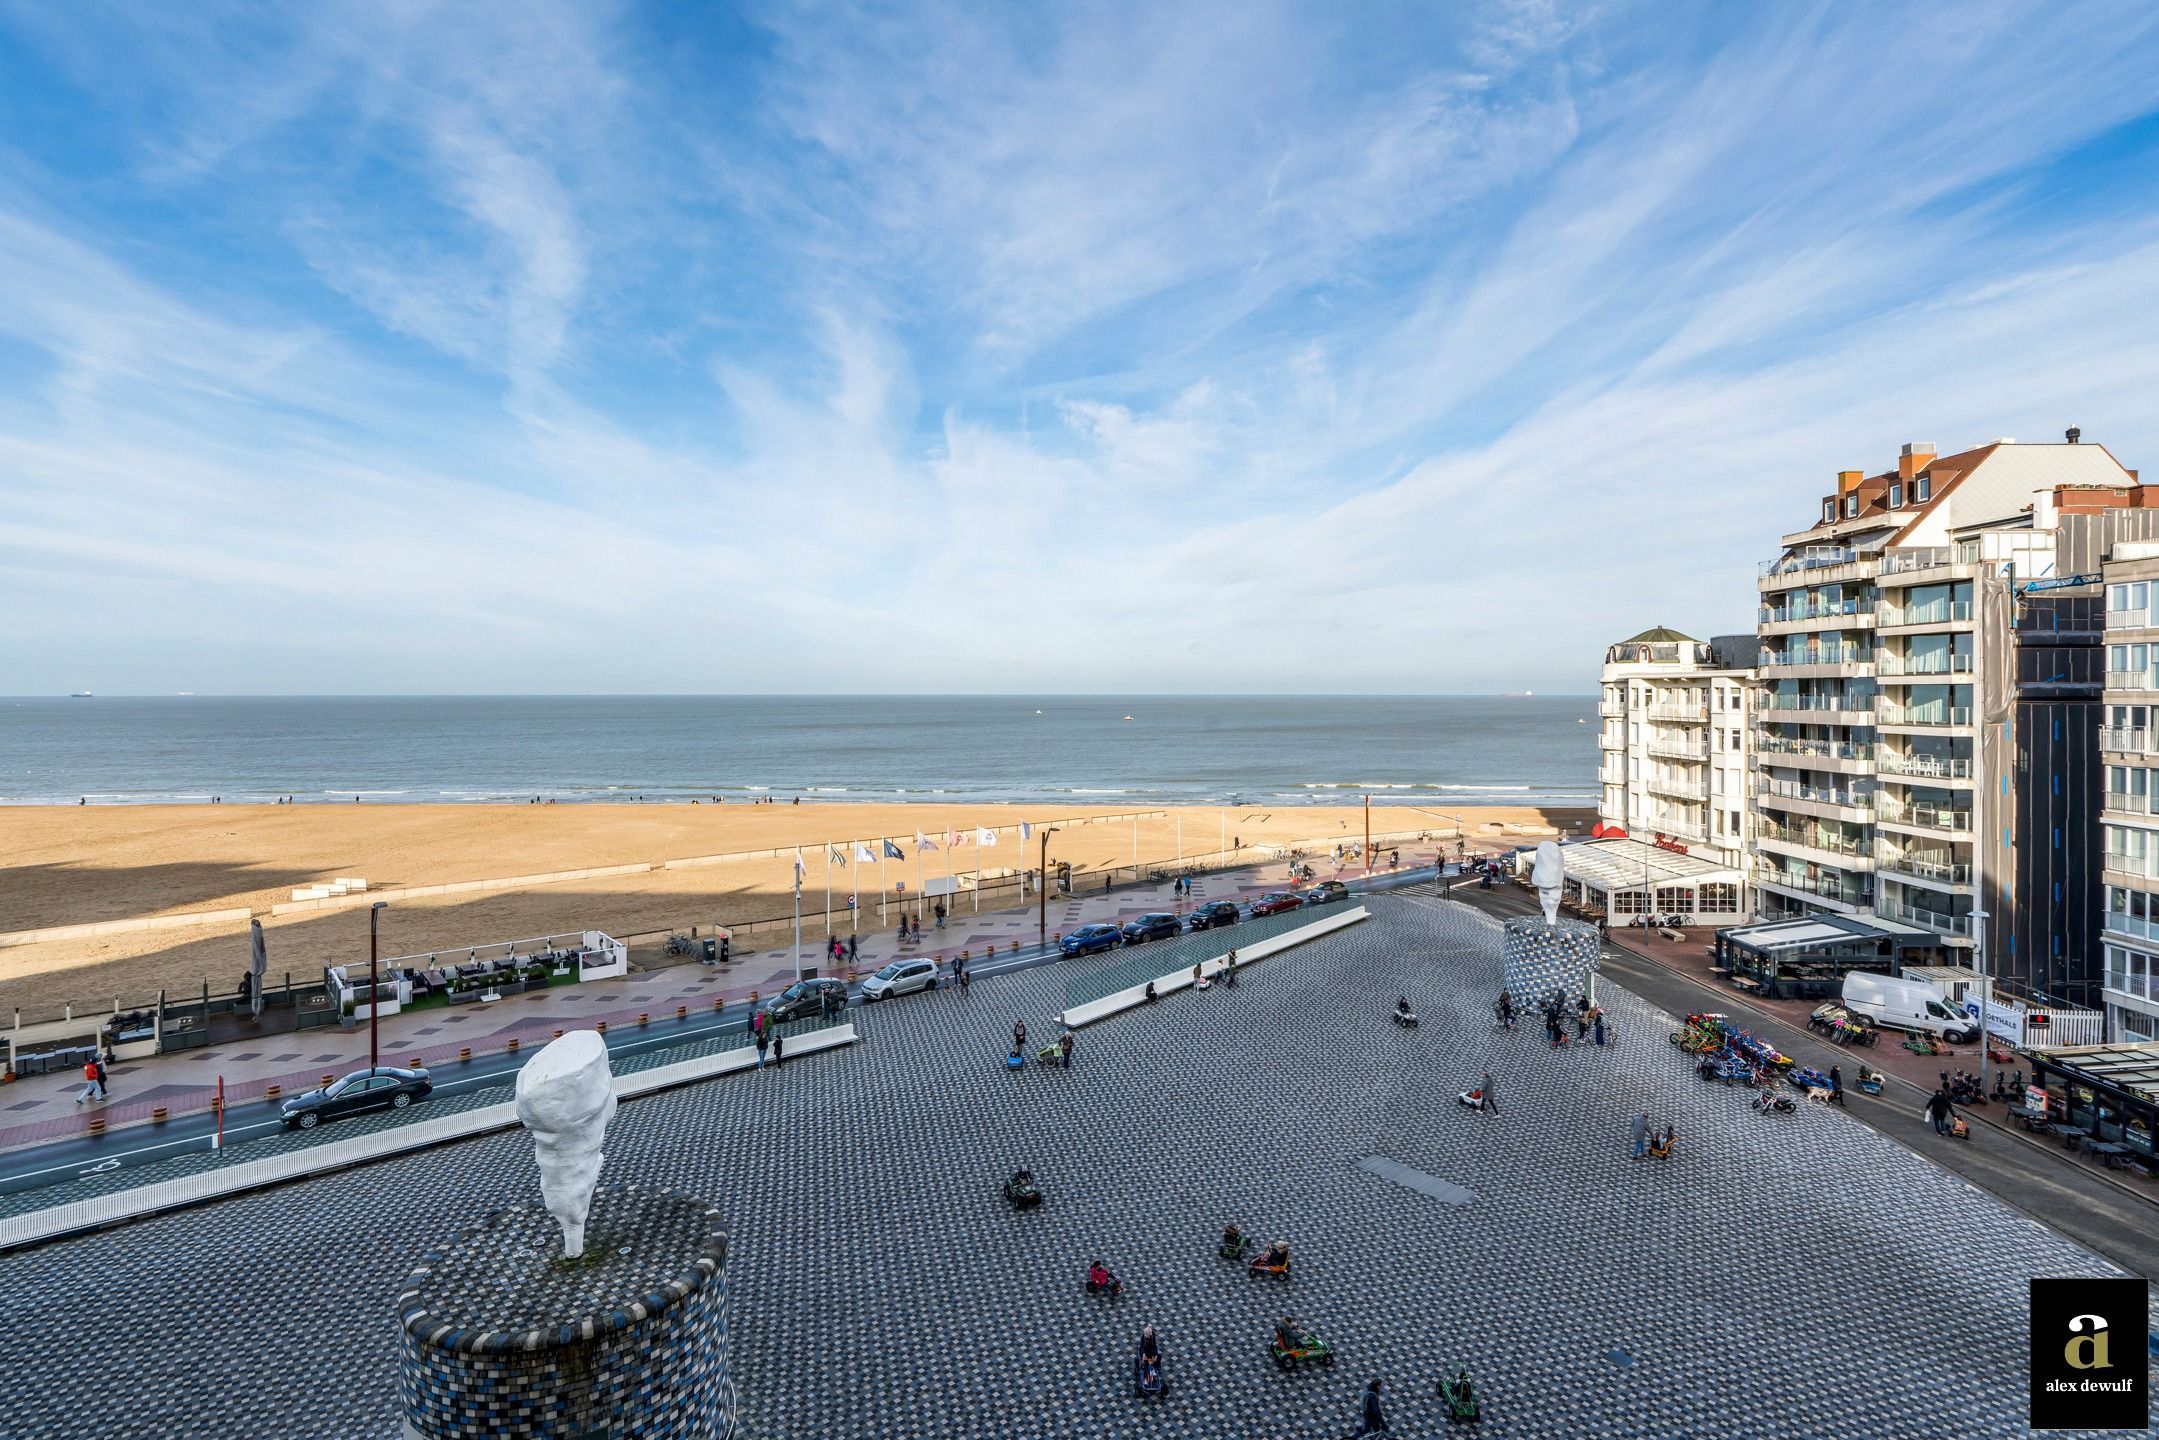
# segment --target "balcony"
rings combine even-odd
[[[2103,727],[2099,733],[2102,750],[2130,754],[2142,754],[2151,753],[2149,730],[2141,727],[2131,728]]]
[[[1876,675],[1883,677],[1911,677],[1969,675],[1974,667],[1971,654],[1942,652],[1911,655],[1884,653],[1876,661]]]
[[[2134,609],[2108,610],[2104,626],[2108,630],[2123,630],[2149,628],[2155,624],[2149,607],[2139,607]]]
[[[1956,550],[1950,547],[1908,547],[1885,552],[1878,572],[1884,576],[1911,574],[1950,567],[1961,563]]]
[[[1652,738],[1647,745],[1647,753],[1654,757],[1701,763],[1708,761],[1710,757],[1707,747],[1697,742],[1691,743],[1684,737],[1674,738]]]
[[[1758,700],[1755,708],[1758,718],[1768,723],[1869,724],[1876,703],[1872,696],[1845,696],[1810,694],[1782,695],[1771,693]],[[1857,720],[1842,718],[1860,716]]]
[[[1909,707],[1884,704],[1878,708],[1876,723],[1884,727],[1940,727],[1944,728],[1969,727],[1972,723],[1972,710],[1968,707]]]
[[[2159,796],[2150,793],[2140,794],[2109,790],[2104,793],[2102,810],[2106,812],[2137,816],[2159,815]]]
[[[1599,771],[1598,776],[1600,783],[1604,785],[1624,785],[1628,779],[1625,767],[1607,767]]]
[[[1626,714],[1626,709],[1623,703],[1611,701],[1601,701],[1597,707],[1597,714],[1603,718],[1624,718]]]
[[[1794,892],[1846,909],[1864,907],[1871,903],[1872,891],[1865,885],[1833,876],[1811,876],[1783,871],[1775,867],[1766,867],[1756,872],[1755,879],[1757,884]]]
[[[1897,754],[1884,750],[1876,756],[1876,768],[1882,775],[1940,781],[1970,780],[1974,771],[1971,758]]]
[[[1871,846],[1866,840],[1830,833],[1764,823],[1757,829],[1755,838],[1758,845],[1781,850],[1801,860],[1811,860],[1860,873],[1873,869],[1875,863]]]
[[[1829,568],[1855,562],[1859,557],[1854,548],[1841,546],[1816,546],[1805,548],[1769,561],[1759,562],[1758,574],[1763,577],[1781,576]]]
[[[1864,762],[1875,757],[1875,746],[1868,742],[1793,739],[1777,736],[1764,736],[1757,740],[1754,749],[1758,755],[1839,761]]]
[[[1649,778],[1646,787],[1650,793],[1687,800],[1706,801],[1708,793],[1706,785],[1703,781],[1682,776],[1665,775]]]
[[[1820,814],[1826,811],[1831,818],[1867,823],[1873,819],[1870,792],[1859,790],[1843,790],[1811,786],[1797,782],[1764,777],[1756,780],[1753,788],[1758,807]]]
[[[1889,903],[1878,907],[1876,912],[1886,918],[1926,929],[1945,936],[1969,938],[1971,931],[1971,922],[1968,915],[1958,915],[1902,903]]]
[[[2113,911],[2105,911],[2102,916],[2103,928],[2108,932],[2143,941],[2159,941],[2159,918],[2144,919]]]
[[[1971,831],[1972,814],[1970,810],[1923,803],[1911,804],[1885,794],[1878,794],[1874,797],[1877,822],[1909,828],[1962,833]]]
[[[1913,628],[1968,625],[1972,619],[1972,605],[1970,601],[1953,601],[1909,606],[1884,604],[1880,606],[1877,615],[1877,625],[1882,628]]]
[[[1771,670],[1795,670],[1812,667],[1866,666],[1874,662],[1874,652],[1871,647],[1860,645],[1826,645],[1787,651],[1764,650],[1759,655],[1760,668]]]
[[[1956,862],[1945,855],[1921,854],[1900,854],[1885,852],[1877,856],[1877,868],[1882,873],[1949,886],[1967,886],[1971,883],[1972,867],[1968,862]]]
[[[2159,685],[2150,669],[2121,671],[2108,670],[2105,675],[2104,688],[2108,691],[2152,692],[2159,689]]]
[[[1706,704],[1668,704],[1650,706],[1644,713],[1650,720],[1681,723],[1707,723],[1708,713]]]

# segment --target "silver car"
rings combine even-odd
[[[913,958],[892,961],[863,983],[861,993],[866,1004],[913,991],[935,987],[938,975],[937,962],[928,958]]]

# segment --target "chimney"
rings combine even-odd
[[[1911,442],[1903,445],[1899,461],[1898,473],[1900,479],[1908,481],[1935,457],[1936,447],[1932,442]]]
[[[1858,487],[1864,477],[1864,472],[1859,470],[1846,470],[1838,472],[1837,493],[1839,497],[1849,494]]]
[[[2069,445],[2076,445],[2080,443],[2081,433],[2080,428],[2073,426],[2065,430],[2066,440]]]

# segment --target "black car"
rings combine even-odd
[[[1160,938],[1173,937],[1179,934],[1181,927],[1179,919],[1173,914],[1165,912],[1152,912],[1138,917],[1125,923],[1122,928],[1124,944],[1132,944]]]
[[[288,1128],[310,1129],[324,1120],[375,1109],[404,1109],[415,1101],[426,1098],[433,1089],[428,1070],[380,1067],[351,1073],[325,1087],[315,1089],[281,1102],[281,1119]]]
[[[846,1008],[848,1001],[846,981],[832,977],[820,977],[797,981],[763,1004],[764,1011],[775,1022],[791,1020],[805,1016],[831,1014]]]
[[[1197,931],[1236,924],[1240,917],[1237,906],[1231,901],[1211,901],[1197,908],[1186,918],[1190,930]]]
[[[1349,892],[1345,884],[1335,879],[1320,882],[1304,892],[1302,897],[1304,905],[1311,905],[1337,902],[1348,898]]]

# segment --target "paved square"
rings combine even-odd
[[[1437,899],[1375,899],[1371,921],[1257,966],[1236,990],[1177,996],[1084,1032],[1070,1073],[1001,1066],[1011,1021],[1048,1033],[1073,965],[1048,966],[859,1012],[860,1046],[623,1107],[609,1136],[607,1178],[685,1185],[715,1200],[731,1220],[730,1320],[746,1437],[1341,1437],[1366,1377],[1386,1375],[1397,1435],[1444,1433],[1431,1390],[1441,1368],[1467,1362],[1487,1400],[1485,1435],[1581,1440],[1672,1436],[2005,1437],[2024,1434],[2024,1274],[2114,1274],[2109,1265],[1842,1115],[1811,1106],[1790,1117],[1756,1117],[1738,1091],[1700,1084],[1665,1039],[1670,1020],[1607,986],[1613,1044],[1549,1052],[1536,1025],[1495,1035],[1487,1009],[1499,975],[1497,924]],[[15,1437],[174,1435],[389,1437],[396,1427],[391,1300],[413,1257],[465,1217],[536,1190],[528,1140],[507,1135],[12,1257],[0,1269],[11,1353],[39,1357],[0,1378],[0,1432]],[[1322,1332],[1343,1356],[1334,1369],[1281,1374],[1262,1352],[1273,1319],[1287,1310]],[[1294,1278],[1263,1283],[1214,1255],[1225,1220],[1294,1246]],[[1142,1321],[1163,1331],[1173,1390],[1158,1406],[1129,1396],[1126,1356]],[[1672,1163],[1628,1160],[1627,1120],[1640,1107],[1678,1126],[1680,1153]],[[997,1186],[1019,1164],[1033,1168],[1048,1198],[1035,1212],[1010,1213]],[[1114,1305],[1081,1293],[1083,1266],[1099,1254],[1127,1281]],[[1490,1069],[1502,1113],[1470,1114],[1453,1097]],[[95,1344],[84,1344],[82,1296],[111,1297]],[[1424,1014],[1415,1032],[1386,1019],[1398,991]]]

